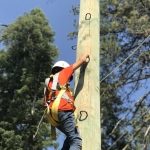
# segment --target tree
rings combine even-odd
[[[117,94],[121,97],[123,104],[131,103],[135,103],[135,101],[131,101],[131,97],[136,91],[140,91],[141,88],[145,86],[144,81],[148,79],[149,75],[149,71],[147,70],[149,63],[149,48],[148,44],[150,39],[147,39],[149,31],[149,19],[147,9],[149,9],[148,1],[143,1],[145,2],[139,0],[135,1],[117,1],[101,1],[101,36],[104,37],[105,44],[101,46],[105,48],[102,58],[106,58],[113,59],[114,64],[107,63],[103,66],[109,68],[109,73],[124,60],[128,58],[118,69],[105,80],[107,81],[111,81],[112,85],[111,89],[118,90]],[[129,113],[134,116],[132,119],[134,119],[135,114],[142,110],[141,116],[145,112],[143,107],[142,107],[141,103],[137,103],[137,110],[135,107],[135,113],[134,110]],[[128,145],[130,142],[130,147],[133,147],[132,142],[136,136],[130,140],[132,136],[126,136],[125,137],[128,141]],[[113,42],[109,48],[106,44],[113,40],[118,42],[112,46]],[[123,127],[127,127],[129,122],[124,121]],[[144,97],[143,99],[148,107],[148,102]],[[138,126],[142,126],[143,122],[142,119],[138,121],[142,124]],[[136,135],[136,131],[132,130],[135,135]],[[128,135],[129,135],[130,131],[128,127]],[[138,133],[142,134],[141,129]],[[148,118],[148,114],[144,114],[147,116]],[[133,121],[131,119],[130,124]],[[146,127],[146,123],[143,127]],[[143,144],[142,142],[137,144]],[[114,38],[110,38],[110,36],[113,37]],[[149,95],[149,91],[148,94],[147,99]],[[131,118],[128,116],[129,120]],[[146,39],[146,41],[143,40]],[[142,96],[145,97],[145,95]]]
[[[130,128],[132,129],[130,135],[130,142],[132,139],[132,145],[136,148],[143,149],[144,146],[145,149],[150,147],[150,142],[149,144],[150,139],[149,134],[150,126],[149,128],[150,114],[149,108],[146,108],[149,106],[145,106],[145,103],[141,103],[141,107],[136,107],[135,111],[134,112],[138,111],[137,112],[138,113],[134,113],[134,118],[131,123],[130,125],[129,123]],[[137,111],[137,109],[138,109],[140,110]]]
[[[52,142],[50,132],[50,126],[45,118],[35,139],[32,139],[44,110],[41,105],[43,97],[43,89],[44,79],[49,75],[51,68],[59,53],[56,46],[52,44],[54,40],[54,32],[49,25],[48,21],[40,8],[35,8],[29,13],[25,13],[21,16],[15,21],[6,28],[5,28],[3,32],[3,36],[1,40],[6,47],[6,49],[0,51],[0,81],[1,85],[0,90],[1,94],[0,95],[0,133],[1,131],[0,140],[0,147],[4,149],[11,149],[26,150],[31,149],[35,150],[45,148],[45,149],[49,146],[58,147],[58,143]]]

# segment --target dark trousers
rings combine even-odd
[[[62,126],[56,127],[67,136],[66,137],[66,138],[64,142],[63,146],[61,150],[81,150],[82,148],[82,140],[80,136],[78,128],[75,128],[75,124],[74,113],[71,111],[59,111],[58,114],[58,118],[61,125]]]

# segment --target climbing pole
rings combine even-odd
[[[80,6],[79,27],[78,37],[77,48],[76,59],[78,60],[80,56],[84,53],[88,53],[90,57],[90,61],[86,63],[80,68],[76,70],[75,75],[75,102],[77,109],[79,120],[78,124],[79,126],[80,132],[82,139],[82,150],[100,150],[101,148],[101,136],[100,115],[100,87],[99,83],[100,76],[99,72],[100,68],[99,57],[100,59],[100,38],[99,36],[100,32],[100,28],[99,24],[100,24],[99,6],[100,4],[98,0],[80,0]]]

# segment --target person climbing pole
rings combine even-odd
[[[72,81],[74,71],[87,61],[86,60],[89,56],[89,55],[85,53],[80,57],[78,61],[71,65],[64,61],[60,61],[56,62],[52,68],[50,77],[45,80],[44,96],[43,105],[47,106],[46,113],[47,118],[49,121],[51,125],[52,139],[55,139],[55,135],[54,129],[55,127],[65,134],[66,138],[63,144],[63,146],[61,150],[81,150],[82,148],[82,140],[79,133],[79,129],[77,128],[76,119],[74,100],[74,99],[70,90],[69,82]]]

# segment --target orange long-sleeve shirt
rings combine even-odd
[[[72,65],[66,68],[61,71],[60,72],[58,77],[58,81],[60,85],[65,85],[68,81],[74,72],[73,70],[73,66]],[[61,97],[60,103],[58,109],[58,111],[65,111],[70,110],[74,111],[74,99],[71,94],[70,91],[66,91],[67,94],[72,102],[73,105],[72,105],[66,100],[62,98]],[[55,90],[57,91],[55,92],[51,95],[49,95],[49,91],[51,90],[52,84],[53,81],[51,79],[48,85],[48,90],[47,88],[45,95],[46,93],[46,95],[43,101],[43,105],[45,105],[44,103],[49,100],[51,100],[51,98],[57,96],[59,94],[59,90]],[[50,109],[52,107],[53,103],[53,101],[51,101],[49,105]]]

